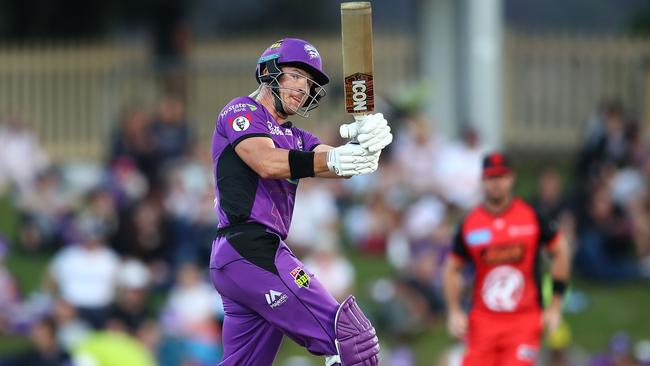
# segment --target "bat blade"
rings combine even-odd
[[[374,111],[374,78],[372,32],[372,12],[370,2],[343,2],[341,6],[341,19],[343,68],[345,99],[345,108],[347,113],[358,114],[367,114]]]

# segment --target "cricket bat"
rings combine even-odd
[[[361,115],[368,114],[374,111],[373,58],[371,6],[371,2],[342,2],[341,7],[341,18],[342,50],[345,102],[346,112],[355,115]]]

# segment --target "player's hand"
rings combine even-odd
[[[447,327],[450,334],[455,337],[459,339],[464,339],[467,329],[467,322],[468,324],[467,315],[463,311],[457,310],[455,311],[450,311],[448,316],[447,323]]]
[[[392,142],[393,136],[386,120],[381,113],[377,113],[360,116],[355,116],[355,122],[349,124],[345,124],[340,127],[340,133],[342,138],[356,138],[360,145],[367,149],[370,153],[380,151]]]
[[[562,322],[562,306],[561,301],[555,301],[555,298],[544,311],[543,316],[543,323],[548,333],[552,333],[557,330]]]
[[[347,144],[332,149],[328,151],[327,160],[327,165],[329,170],[336,173],[339,176],[348,177],[356,175],[372,173],[377,169],[380,152],[370,153],[360,145],[356,144]]]

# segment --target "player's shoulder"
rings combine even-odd
[[[515,197],[513,200],[513,209],[519,212],[520,212],[524,211],[535,215],[538,216],[539,214],[537,210],[533,204],[529,201],[523,198],[519,197]]]
[[[262,111],[263,107],[254,99],[248,96],[241,96],[233,99],[224,106],[219,115],[222,119],[230,115],[247,114],[256,114]]]
[[[459,222],[461,227],[465,225],[466,223],[471,221],[482,214],[483,210],[481,205],[477,205],[471,209],[462,216]]]

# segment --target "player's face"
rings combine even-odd
[[[285,111],[291,114],[295,114],[298,109],[304,105],[308,98],[310,89],[313,83],[312,80],[312,76],[307,72],[301,69],[293,67],[280,67],[283,73],[279,79],[279,94],[284,106]]]
[[[489,177],[483,178],[482,182],[483,188],[485,195],[485,199],[490,202],[496,204],[502,203],[509,198],[511,193],[514,182],[514,174],[510,173],[501,176]]]

